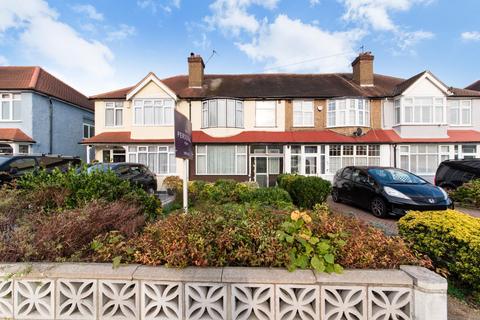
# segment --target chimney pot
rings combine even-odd
[[[201,56],[200,55],[196,55],[192,52],[188,58],[188,69],[189,73],[188,76],[189,87],[202,87],[204,80],[204,71],[205,65]]]
[[[364,53],[360,53],[358,57],[352,62],[353,72],[353,80],[361,86],[374,86],[374,81],[373,64],[374,56],[369,51]]]

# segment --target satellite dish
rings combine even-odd
[[[357,127],[357,128],[353,134],[353,135],[358,137],[363,135],[363,130],[359,127]]]

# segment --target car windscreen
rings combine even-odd
[[[406,171],[398,169],[394,169],[388,168],[389,169],[379,168],[368,169],[369,174],[381,184],[426,184],[427,182],[419,177],[416,176]]]

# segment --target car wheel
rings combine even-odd
[[[371,212],[372,212],[374,216],[381,218],[386,216],[387,214],[387,206],[385,202],[382,198],[378,197],[375,197],[371,202],[370,206]]]
[[[337,188],[333,188],[331,193],[332,199],[333,201],[337,203],[341,202],[339,195],[338,189]]]

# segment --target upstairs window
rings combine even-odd
[[[0,93],[0,121],[17,121],[21,120],[21,94]]]
[[[295,100],[293,103],[293,127],[314,127],[314,110],[313,101]]]
[[[276,127],[276,101],[256,101],[256,113],[255,118],[256,127]]]
[[[105,126],[110,127],[118,127],[123,126],[123,102],[119,101],[115,102],[106,102],[105,109]]]
[[[451,125],[466,126],[471,125],[471,100],[449,100],[448,103],[450,116],[449,119]]]
[[[134,121],[134,125],[145,126],[173,126],[174,118],[174,100],[170,99],[137,99],[133,102],[134,104],[133,109]]]
[[[445,107],[443,98],[423,97],[415,97],[411,98],[402,98],[403,118],[403,123],[408,124],[439,124],[444,123],[444,113]]]
[[[330,127],[359,126],[370,127],[370,107],[367,99],[335,99],[328,102],[327,119],[327,126]]]
[[[93,137],[95,135],[94,132],[94,125],[92,124],[87,123],[83,123],[83,138],[85,139]]]
[[[228,128],[243,128],[244,124],[244,115],[243,102],[241,101],[230,99],[215,99],[215,100],[202,101],[202,128],[213,128],[217,127]]]

